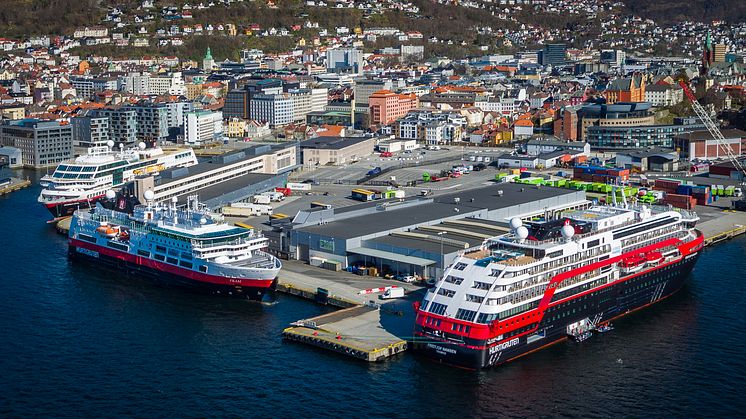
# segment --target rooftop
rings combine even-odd
[[[394,205],[385,209],[376,210],[380,205],[380,201],[356,205],[352,207],[345,207],[345,212],[368,208],[372,211],[357,216],[331,221],[326,224],[308,226],[299,228],[299,232],[349,239],[369,235],[388,230],[404,229],[410,226],[435,222],[442,219],[460,214],[462,219],[480,210],[492,210],[532,203],[538,200],[577,193],[573,190],[545,187],[539,188],[516,184],[506,183],[488,186],[430,198],[417,197],[406,201],[409,205],[398,208]],[[335,216],[343,212],[334,210]],[[455,198],[459,198],[460,202],[456,205]],[[502,196],[497,192],[502,190]]]

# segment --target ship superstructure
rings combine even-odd
[[[144,142],[134,148],[115,150],[111,141],[107,146],[89,148],[86,154],[58,165],[54,172],[41,178],[40,183],[43,188],[37,200],[44,205],[55,218],[69,216],[79,208],[92,208],[98,200],[103,198],[108,190],[119,187],[134,180],[137,175],[155,174],[163,170],[176,167],[185,167],[197,164],[197,159],[192,149],[183,149],[165,150],[159,147],[147,148]]]
[[[274,282],[281,267],[280,260],[265,252],[269,240],[258,231],[236,227],[224,223],[222,216],[210,212],[201,206],[195,196],[190,198],[186,207],[177,207],[175,202],[169,205],[149,203],[135,206],[132,214],[104,208],[99,202],[94,209],[76,211],[71,223],[69,234],[69,255],[74,258],[86,258],[117,267],[137,276],[150,278],[158,282],[185,286],[218,294],[244,296],[254,300],[261,299]],[[152,199],[152,191],[147,191],[146,198]],[[114,199],[114,194],[110,193],[109,199]]]
[[[416,347],[435,359],[458,366],[477,369],[499,364],[565,338],[585,339],[591,332],[605,325],[612,319],[665,298],[678,290],[693,267],[703,245],[703,235],[693,227],[699,219],[695,213],[667,207],[625,206],[596,206],[566,213],[555,219],[525,222],[517,218],[510,221],[510,233],[486,240],[480,249],[460,255],[445,271],[443,277],[430,289],[417,309],[415,332],[417,342]]]

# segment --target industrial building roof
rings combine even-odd
[[[338,150],[372,139],[372,137],[317,137],[300,143],[300,147],[303,149],[321,149]]]
[[[346,239],[369,235],[388,230],[403,229],[409,226],[435,222],[441,219],[461,214],[465,218],[474,212],[486,209],[493,210],[531,203],[538,200],[577,193],[575,190],[530,186],[508,183],[502,183],[440,196],[431,199],[421,199],[421,203],[399,207],[392,205],[384,209],[375,202],[365,205],[357,205],[357,210],[368,206],[372,212],[347,218],[334,220],[324,224],[301,227],[296,231]],[[459,198],[460,202],[455,204],[455,198]],[[502,191],[501,197],[497,191]]]

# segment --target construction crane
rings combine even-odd
[[[746,180],[746,171],[730,145],[723,135],[718,125],[712,119],[709,114],[697,100],[694,94],[687,83],[681,80],[678,83],[682,88],[685,94],[691,103],[693,109],[714,139],[717,141],[719,148],[723,149],[734,166],[742,174],[742,181]],[[746,195],[738,202],[734,202],[733,205],[736,209],[746,210]]]

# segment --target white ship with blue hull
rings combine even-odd
[[[269,240],[258,231],[227,225],[220,215],[211,213],[201,206],[196,197],[190,197],[187,207],[177,208],[175,202],[170,205],[156,204],[136,205],[132,214],[104,208],[99,202],[94,210],[77,210],[71,222],[69,234],[69,256],[74,259],[86,259],[120,268],[132,276],[148,278],[156,282],[181,286],[220,295],[245,297],[252,300],[261,300],[269,289],[273,287],[282,265],[276,257],[266,252]],[[147,191],[146,198],[152,199],[152,191]],[[114,200],[114,194],[110,193],[107,198]]]

